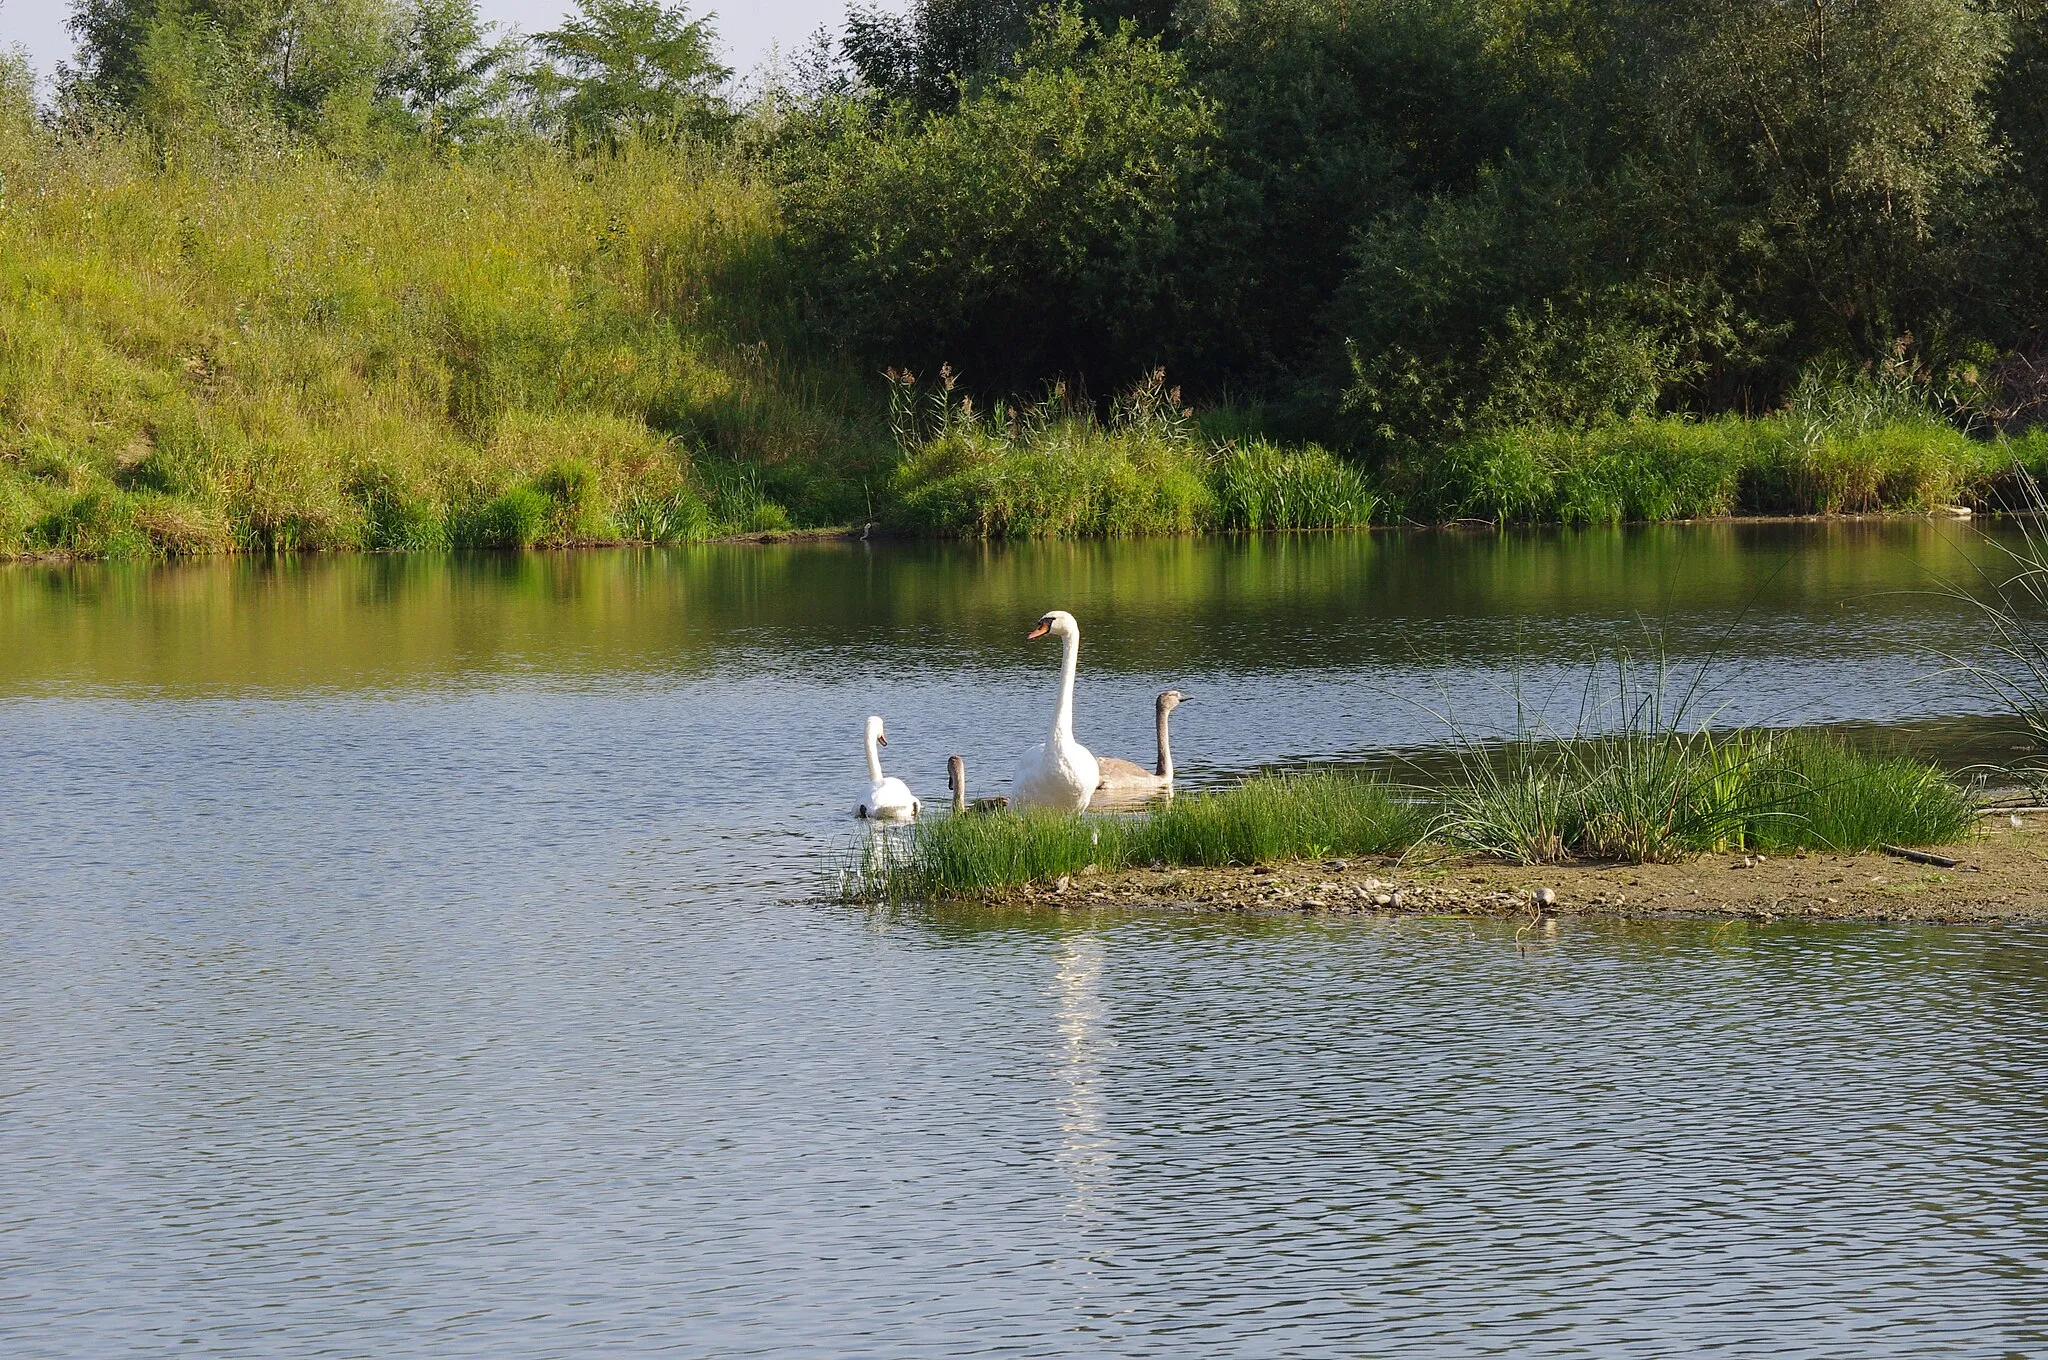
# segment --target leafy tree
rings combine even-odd
[[[1644,79],[1627,93],[1647,136],[1629,151],[1640,180],[1666,218],[1682,214],[1677,233],[1658,232],[1652,222],[1630,221],[1629,230],[1652,260],[1721,278],[1760,314],[1785,317],[1792,356],[1834,351],[1870,360],[1887,353],[1902,334],[1936,328],[1959,261],[1953,252],[1968,195],[1997,165],[1996,144],[1984,96],[2005,51],[2005,24],[1971,0],[1811,0],[1794,7],[1768,0],[1703,0],[1676,20],[1647,1],[1622,35]]]
[[[510,75],[520,52],[514,39],[490,40],[492,27],[481,22],[474,0],[414,0],[397,41],[395,60],[380,80],[380,93],[400,105],[413,125],[434,140],[470,140],[491,125],[493,112],[510,94]]]
[[[2009,25],[2010,49],[1986,97],[2004,156],[1983,207],[1987,220],[1969,271],[1978,321],[1998,346],[2032,350],[2031,373],[2048,354],[2048,4],[2040,0],[2003,0],[2000,7]]]
[[[142,52],[149,28],[158,16],[159,0],[75,0],[69,25],[76,40],[80,67],[68,73],[71,83],[116,106],[125,108],[133,106],[144,79]]]
[[[904,15],[869,6],[850,11],[842,47],[864,87],[885,102],[903,103],[920,112],[947,111],[957,106],[964,88],[1007,70],[1015,53],[1028,42],[1032,0],[920,0]]]
[[[1056,372],[1109,387],[1169,352],[1187,300],[1177,291],[1178,214],[1211,165],[1215,121],[1210,104],[1189,86],[1183,61],[1126,28],[1105,37],[1071,9],[1047,10],[1012,71],[969,93],[952,114],[921,114],[901,105],[879,125],[846,124],[785,154],[785,208],[794,255],[837,333],[892,361],[929,365],[948,359],[984,385],[1028,385]]]
[[[76,0],[72,20],[82,66],[72,76],[73,94],[137,113],[161,133],[258,125],[271,121],[325,136],[366,125],[381,74],[392,56],[395,18],[390,0]]]
[[[536,35],[536,45],[552,64],[528,77],[544,117],[578,143],[617,144],[636,135],[665,138],[683,134],[708,135],[725,125],[730,115],[718,91],[733,73],[716,61],[709,16],[692,20],[684,6],[669,7],[656,0],[581,0],[580,14],[559,28]]]

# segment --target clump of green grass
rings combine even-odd
[[[1774,738],[1747,771],[1749,811],[1748,844],[1763,849],[1869,850],[1882,844],[1935,845],[1966,839],[1974,825],[1978,808],[1969,793],[1941,770],[1910,757],[1867,752],[1827,738],[1792,733]]]
[[[1707,517],[1739,511],[1760,514],[1818,514],[1932,510],[1982,496],[2013,461],[2000,445],[1972,438],[1930,414],[1891,414],[1880,421],[1831,423],[1817,414],[1793,412],[1756,419],[1639,418],[1586,429],[1519,428],[1472,436],[1389,467],[1388,482],[1412,517],[1440,521],[1474,517],[1504,523],[1600,524]]]
[[[1674,862],[1705,852],[1798,849],[1865,850],[1882,844],[1939,844],[1966,837],[1974,823],[1975,805],[1966,791],[1939,769],[1911,758],[1871,754],[1828,738],[1790,734],[1637,733],[1541,745],[1524,743],[1489,758],[1467,759],[1468,777],[1443,792],[1443,814],[1430,833],[1445,844],[1524,864],[1553,863],[1575,858],[1628,862]]]
[[[1993,642],[1988,656],[1957,659],[1959,667],[2014,720],[2013,736],[2023,739],[2025,752],[2005,771],[2038,798],[2048,798],[2048,496],[2043,490],[2048,460],[2048,429],[2035,429],[2025,441],[2015,441],[2015,465],[2007,507],[2020,534],[2017,544],[1987,539],[1988,560],[1980,565],[1977,589],[1950,586],[1960,604],[1980,611],[1991,627]]]
[[[1358,470],[1317,445],[1284,447],[1256,437],[1210,445],[1159,371],[1119,397],[1107,422],[1069,401],[1060,386],[1039,404],[977,411],[971,399],[956,395],[951,371],[942,370],[938,384],[922,389],[911,375],[894,373],[896,431],[905,456],[896,481],[898,526],[917,532],[980,538],[1115,537],[1214,531],[1276,531],[1363,527],[1371,522],[1381,503]]]
[[[1380,511],[1382,501],[1357,468],[1314,444],[1286,448],[1258,437],[1219,444],[1210,453],[1207,476],[1216,498],[1215,527],[1233,531],[1334,530],[1368,526]]]
[[[1757,423],[1753,455],[1743,469],[1742,503],[1757,513],[1819,514],[1933,510],[1956,503],[1993,476],[2003,461],[1995,445],[1975,440],[1945,423],[1926,417],[1901,419],[1868,428],[1837,430],[1787,417]]]
[[[1394,483],[1404,492],[1410,515],[1439,521],[1479,517],[1505,523],[1530,522],[1581,524],[1699,517],[1727,513],[1735,504],[1739,473],[1748,451],[1744,422],[1644,418],[1591,429],[1512,429],[1458,440],[1435,454],[1390,470]]]
[[[1260,775],[1224,791],[1182,795],[1148,813],[1132,816],[1035,812],[932,818],[915,823],[900,846],[878,843],[843,875],[843,892],[857,900],[906,900],[968,895],[1082,872],[1092,867],[1106,871],[1149,865],[1249,865],[1293,858],[1396,852],[1413,844],[1429,821],[1429,812],[1383,780],[1329,773]]]

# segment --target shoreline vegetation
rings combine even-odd
[[[367,0],[309,14],[280,0],[80,0],[78,68],[39,92],[20,58],[0,51],[0,555],[129,558],[688,542],[870,525],[884,535],[991,539],[1335,530],[1445,523],[1593,525],[1737,516],[1928,514],[2026,504],[2048,464],[2048,12],[2037,5],[1881,2],[1891,28],[1845,14],[1838,28],[1894,36],[1811,46],[1802,27],[1741,6],[1710,6],[1684,21],[1597,3],[1568,23],[1492,3],[1251,0],[1228,6],[917,0],[900,17],[862,10],[789,63],[735,82],[708,20],[665,0],[584,0],[558,29],[523,37],[484,26],[470,0]]]

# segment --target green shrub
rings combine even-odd
[[[1189,85],[1183,60],[1127,28],[1103,36],[1082,21],[1073,7],[1047,7],[1011,71],[969,90],[951,114],[923,115],[901,105],[878,118],[827,116],[787,140],[780,161],[784,215],[798,269],[840,330],[881,359],[933,364],[950,357],[999,388],[1024,389],[1059,371],[1117,376],[1163,352],[1177,304],[1171,277],[1180,201],[1210,164],[1213,110]]]

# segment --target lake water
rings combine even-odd
[[[831,867],[856,839],[860,719],[886,714],[889,768],[936,804],[952,750],[987,794],[1048,720],[1057,655],[1022,635],[1048,607],[1083,620],[1079,734],[1099,751],[1149,759],[1151,695],[1177,684],[1176,758],[1198,784],[1273,763],[1422,759],[1448,732],[1511,726],[1515,694],[1570,726],[1595,654],[1663,652],[1703,717],[1891,726],[1927,750],[1997,750],[1984,699],[1940,658],[1983,645],[1970,608],[1942,591],[1989,557],[1967,528],[1918,524],[1680,527],[1577,535],[1421,535],[1000,549],[834,544],[452,559],[344,558],[147,568],[14,566],[0,580],[0,1353],[28,1355],[1354,1356],[2031,1355],[2048,1343],[2048,931],[1577,923],[1526,955],[1493,923],[1318,921],[847,908],[821,900]]]

